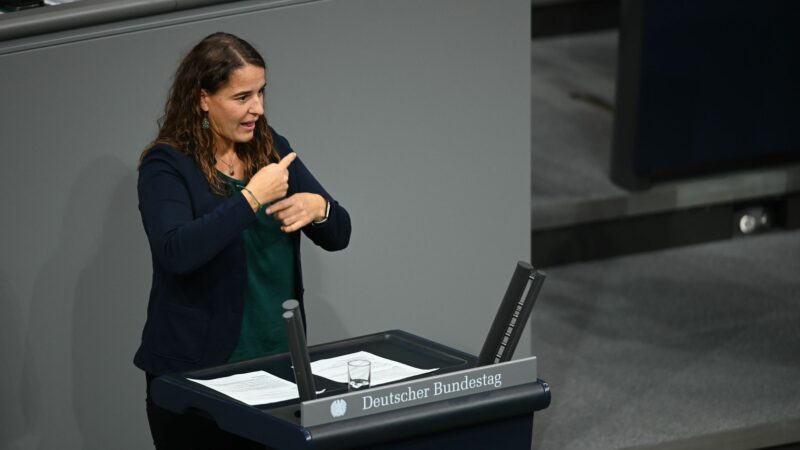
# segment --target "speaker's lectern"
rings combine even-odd
[[[536,357],[509,360],[545,276],[520,261],[479,358],[399,330],[388,331],[307,348],[307,355],[298,355],[299,351],[250,360],[186,373],[161,376],[152,381],[150,395],[159,406],[177,413],[208,415],[222,429],[275,449],[342,449],[347,448],[396,449],[531,449],[534,412],[546,408],[550,402],[549,386],[537,377]],[[190,380],[216,378],[262,370],[291,382],[310,374],[309,368],[293,368],[293,362],[332,358],[363,351],[421,369],[437,369],[426,374],[354,392],[347,392],[347,385],[314,375],[313,379],[297,380],[303,402],[298,399],[263,405],[248,405]],[[291,331],[300,323],[296,319],[287,329]]]
[[[284,354],[215,367],[194,372],[157,377],[151,384],[151,394],[157,405],[178,413],[209,415],[220,428],[275,449],[319,449],[362,448],[389,449],[485,449],[489,448],[530,449],[533,429],[533,413],[550,405],[550,393],[547,384],[536,378],[535,358],[475,368],[476,357],[401,331],[389,331],[381,333],[310,347],[311,360],[329,358],[362,350],[416,367],[439,370],[424,375],[348,394],[346,385],[315,376],[316,390],[323,391],[316,399],[301,403],[296,400],[275,404],[250,406],[187,379],[215,378],[260,370],[264,370],[287,380],[294,380],[289,355]],[[347,411],[341,417],[333,417],[331,405],[338,400],[347,404]],[[409,392],[424,392],[413,401],[409,401]]]

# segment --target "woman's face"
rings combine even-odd
[[[200,102],[201,109],[207,114],[217,151],[225,151],[233,149],[234,143],[248,142],[253,138],[257,119],[264,113],[263,102],[263,96],[265,84],[265,72],[263,68],[251,65],[246,65],[232,72],[228,82],[215,92],[211,93],[201,89]]]

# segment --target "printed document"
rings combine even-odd
[[[257,371],[208,380],[190,379],[189,380],[208,387],[249,405],[258,405],[283,401],[299,397],[296,384],[273,375],[264,371]]]
[[[339,383],[348,383],[347,366],[347,362],[351,360],[367,360],[371,362],[371,378],[370,385],[375,386],[438,370],[438,368],[428,369],[420,369],[395,361],[378,356],[365,351],[358,352],[327,359],[318,360],[311,363],[312,373]]]

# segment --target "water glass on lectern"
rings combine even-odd
[[[369,388],[371,380],[371,365],[369,360],[352,360],[347,362],[348,380],[348,391],[355,391]]]

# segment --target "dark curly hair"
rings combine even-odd
[[[255,48],[243,39],[228,33],[218,32],[205,37],[184,57],[175,74],[173,83],[169,91],[163,115],[158,119],[159,131],[156,138],[141,155],[140,162],[153,145],[161,143],[169,145],[195,158],[213,191],[220,194],[225,194],[225,185],[214,169],[216,162],[212,130],[202,128],[204,115],[199,102],[201,89],[213,93],[225,85],[233,72],[247,65],[252,65],[266,69],[265,61]],[[245,143],[236,143],[235,148],[236,154],[245,165],[245,178],[249,179],[260,168],[270,163],[279,161],[280,157],[274,148],[266,117],[262,114],[257,121],[253,139]]]

